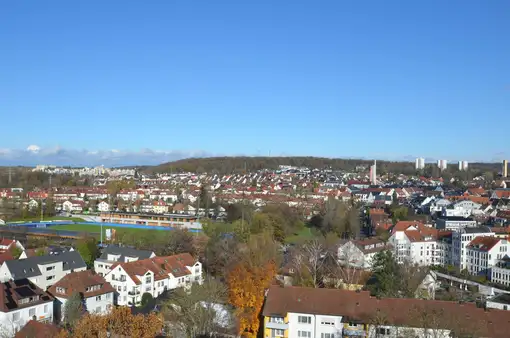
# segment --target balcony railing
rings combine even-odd
[[[132,290],[128,292],[128,295],[136,295],[140,294],[140,290],[136,290],[134,291]]]

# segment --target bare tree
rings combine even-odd
[[[315,240],[308,241],[301,246],[298,251],[293,254],[292,264],[295,270],[296,284],[304,286],[310,286],[316,288],[320,287],[322,280],[321,276],[326,254],[325,246],[319,240],[315,239]]]

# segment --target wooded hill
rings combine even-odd
[[[200,173],[204,172],[221,174],[238,173],[246,171],[251,172],[263,169],[277,169],[279,165],[286,165],[321,169],[330,168],[334,170],[342,170],[351,171],[355,170],[357,166],[364,166],[367,168],[374,162],[370,160],[355,159],[325,158],[321,157],[212,157],[208,158],[190,158],[162,164],[157,166],[147,167],[141,168],[142,171],[150,173],[175,172],[195,172]],[[407,174],[416,174],[415,162],[409,162],[377,161],[378,169],[378,173],[385,173],[389,172]],[[474,172],[499,171],[501,166],[499,163],[469,163],[469,169]],[[458,166],[456,162],[448,165],[448,170],[452,171],[456,171]],[[428,167],[437,167],[436,164],[427,164]]]

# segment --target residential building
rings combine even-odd
[[[374,160],[374,164],[370,167],[370,182],[372,185],[376,185],[377,183],[377,165],[376,160]]]
[[[105,276],[105,280],[111,284],[116,290],[116,304],[126,306],[139,305],[143,294],[148,292],[154,299],[166,291],[181,287],[190,287],[192,283],[202,283],[202,264],[187,253],[172,256],[158,257],[122,263],[117,263],[112,266],[110,271]]]
[[[464,171],[468,170],[468,162],[466,161],[459,161],[458,164],[458,170],[460,171]]]
[[[337,255],[339,263],[355,268],[370,269],[372,264],[373,257],[379,252],[392,249],[392,247],[385,242],[377,238],[368,238],[370,239],[358,240],[350,240],[340,244]]]
[[[466,248],[469,243],[477,237],[486,237],[495,236],[491,229],[485,226],[479,226],[481,227],[464,228],[459,231],[452,232],[451,257],[451,264],[463,270],[467,268],[467,253]]]
[[[417,158],[415,161],[415,168],[416,170],[420,170],[425,168],[425,159],[423,158]]]
[[[502,167],[502,177],[506,178],[508,173],[508,162],[507,160],[503,160]]]
[[[267,294],[262,314],[264,318],[264,338],[279,337],[335,338],[340,337],[389,337],[393,338],[404,337],[432,337],[445,338],[459,335],[493,338],[507,338],[510,331],[510,323],[508,319],[508,312],[495,309],[488,311],[471,303],[463,303],[418,299],[384,298],[380,299],[373,297],[366,291],[352,291],[336,289],[271,286]],[[416,319],[425,317],[430,318],[425,322]]]
[[[510,257],[504,257],[501,261],[497,262],[496,265],[491,268],[491,274],[490,279],[493,283],[502,284],[500,285],[510,286]]]
[[[492,236],[480,236],[474,238],[466,247],[466,267],[469,273],[476,275],[485,275],[490,278],[490,269],[509,252],[509,245],[508,241]]]
[[[485,306],[490,309],[496,309],[508,311],[510,310],[510,295],[502,293],[486,300],[486,302]]]
[[[143,225],[156,226],[177,227],[191,229],[202,229],[201,225],[196,216],[180,214],[163,214],[145,213],[145,214],[125,212],[105,212],[100,215],[102,222],[125,224]],[[154,206],[150,205],[151,211]]]
[[[443,216],[436,219],[436,227],[437,229],[453,231],[459,231],[464,228],[475,227],[477,226],[477,222],[473,218],[465,217],[454,216],[448,217]]]
[[[50,323],[53,321],[53,304],[54,300],[52,296],[38,287],[27,279],[20,279],[16,281],[10,281],[0,284],[0,329],[6,337],[11,337],[31,320]]]
[[[444,170],[447,169],[447,160],[438,160],[437,163],[437,165],[440,170]]]
[[[114,299],[115,289],[102,277],[90,270],[84,270],[86,271],[74,272],[65,276],[59,281],[50,287],[48,290],[55,298],[56,313],[61,320],[65,318],[64,310],[66,302],[73,294],[78,293],[82,298],[85,309],[88,313],[102,314],[106,314],[110,311],[114,304]]]
[[[56,325],[44,322],[40,322],[32,319],[27,322],[20,331],[16,332],[14,338],[52,338],[57,337],[60,332],[60,330]]]
[[[139,260],[144,259],[152,258],[156,256],[154,252],[147,250],[141,250],[129,247],[122,247],[114,245],[110,245],[104,248],[103,248],[101,256],[94,261],[94,269],[97,274],[101,276],[105,276],[111,270],[111,266],[115,264],[120,262],[125,263]]]
[[[2,238],[0,241],[0,252],[10,250],[15,248],[15,247],[21,250],[25,250],[24,246],[17,240],[8,239]]]
[[[97,210],[100,212],[106,212],[110,211],[110,205],[106,202],[105,201],[101,201],[101,202],[97,204]]]
[[[44,247],[33,249],[27,249],[22,252],[19,258],[20,259],[24,259],[37,256],[44,255],[57,255],[66,252],[74,251],[74,248],[72,247],[50,246],[46,246],[48,247]]]
[[[152,211],[157,214],[161,214],[168,213],[169,206],[168,205],[163,199],[156,201],[153,202],[153,207]]]
[[[68,200],[62,203],[62,209],[68,212],[81,212],[83,211],[84,203],[83,201],[72,200]]]
[[[66,275],[75,271],[81,271],[86,270],[86,265],[78,251],[71,251],[58,254],[31,257],[24,259],[5,261],[0,268],[0,281],[4,282],[10,280],[16,281],[22,279],[28,279],[37,286],[44,290],[57,282]]]

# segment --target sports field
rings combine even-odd
[[[92,233],[100,234],[101,230],[101,226],[88,224],[69,224],[67,225],[57,225],[48,227],[47,229],[56,230],[62,230]],[[140,234],[141,233],[153,232],[166,231],[164,230],[143,229],[135,228],[116,227],[110,226],[106,226],[106,224],[103,228],[103,236],[105,236],[106,229],[115,229],[117,233],[136,233]]]

